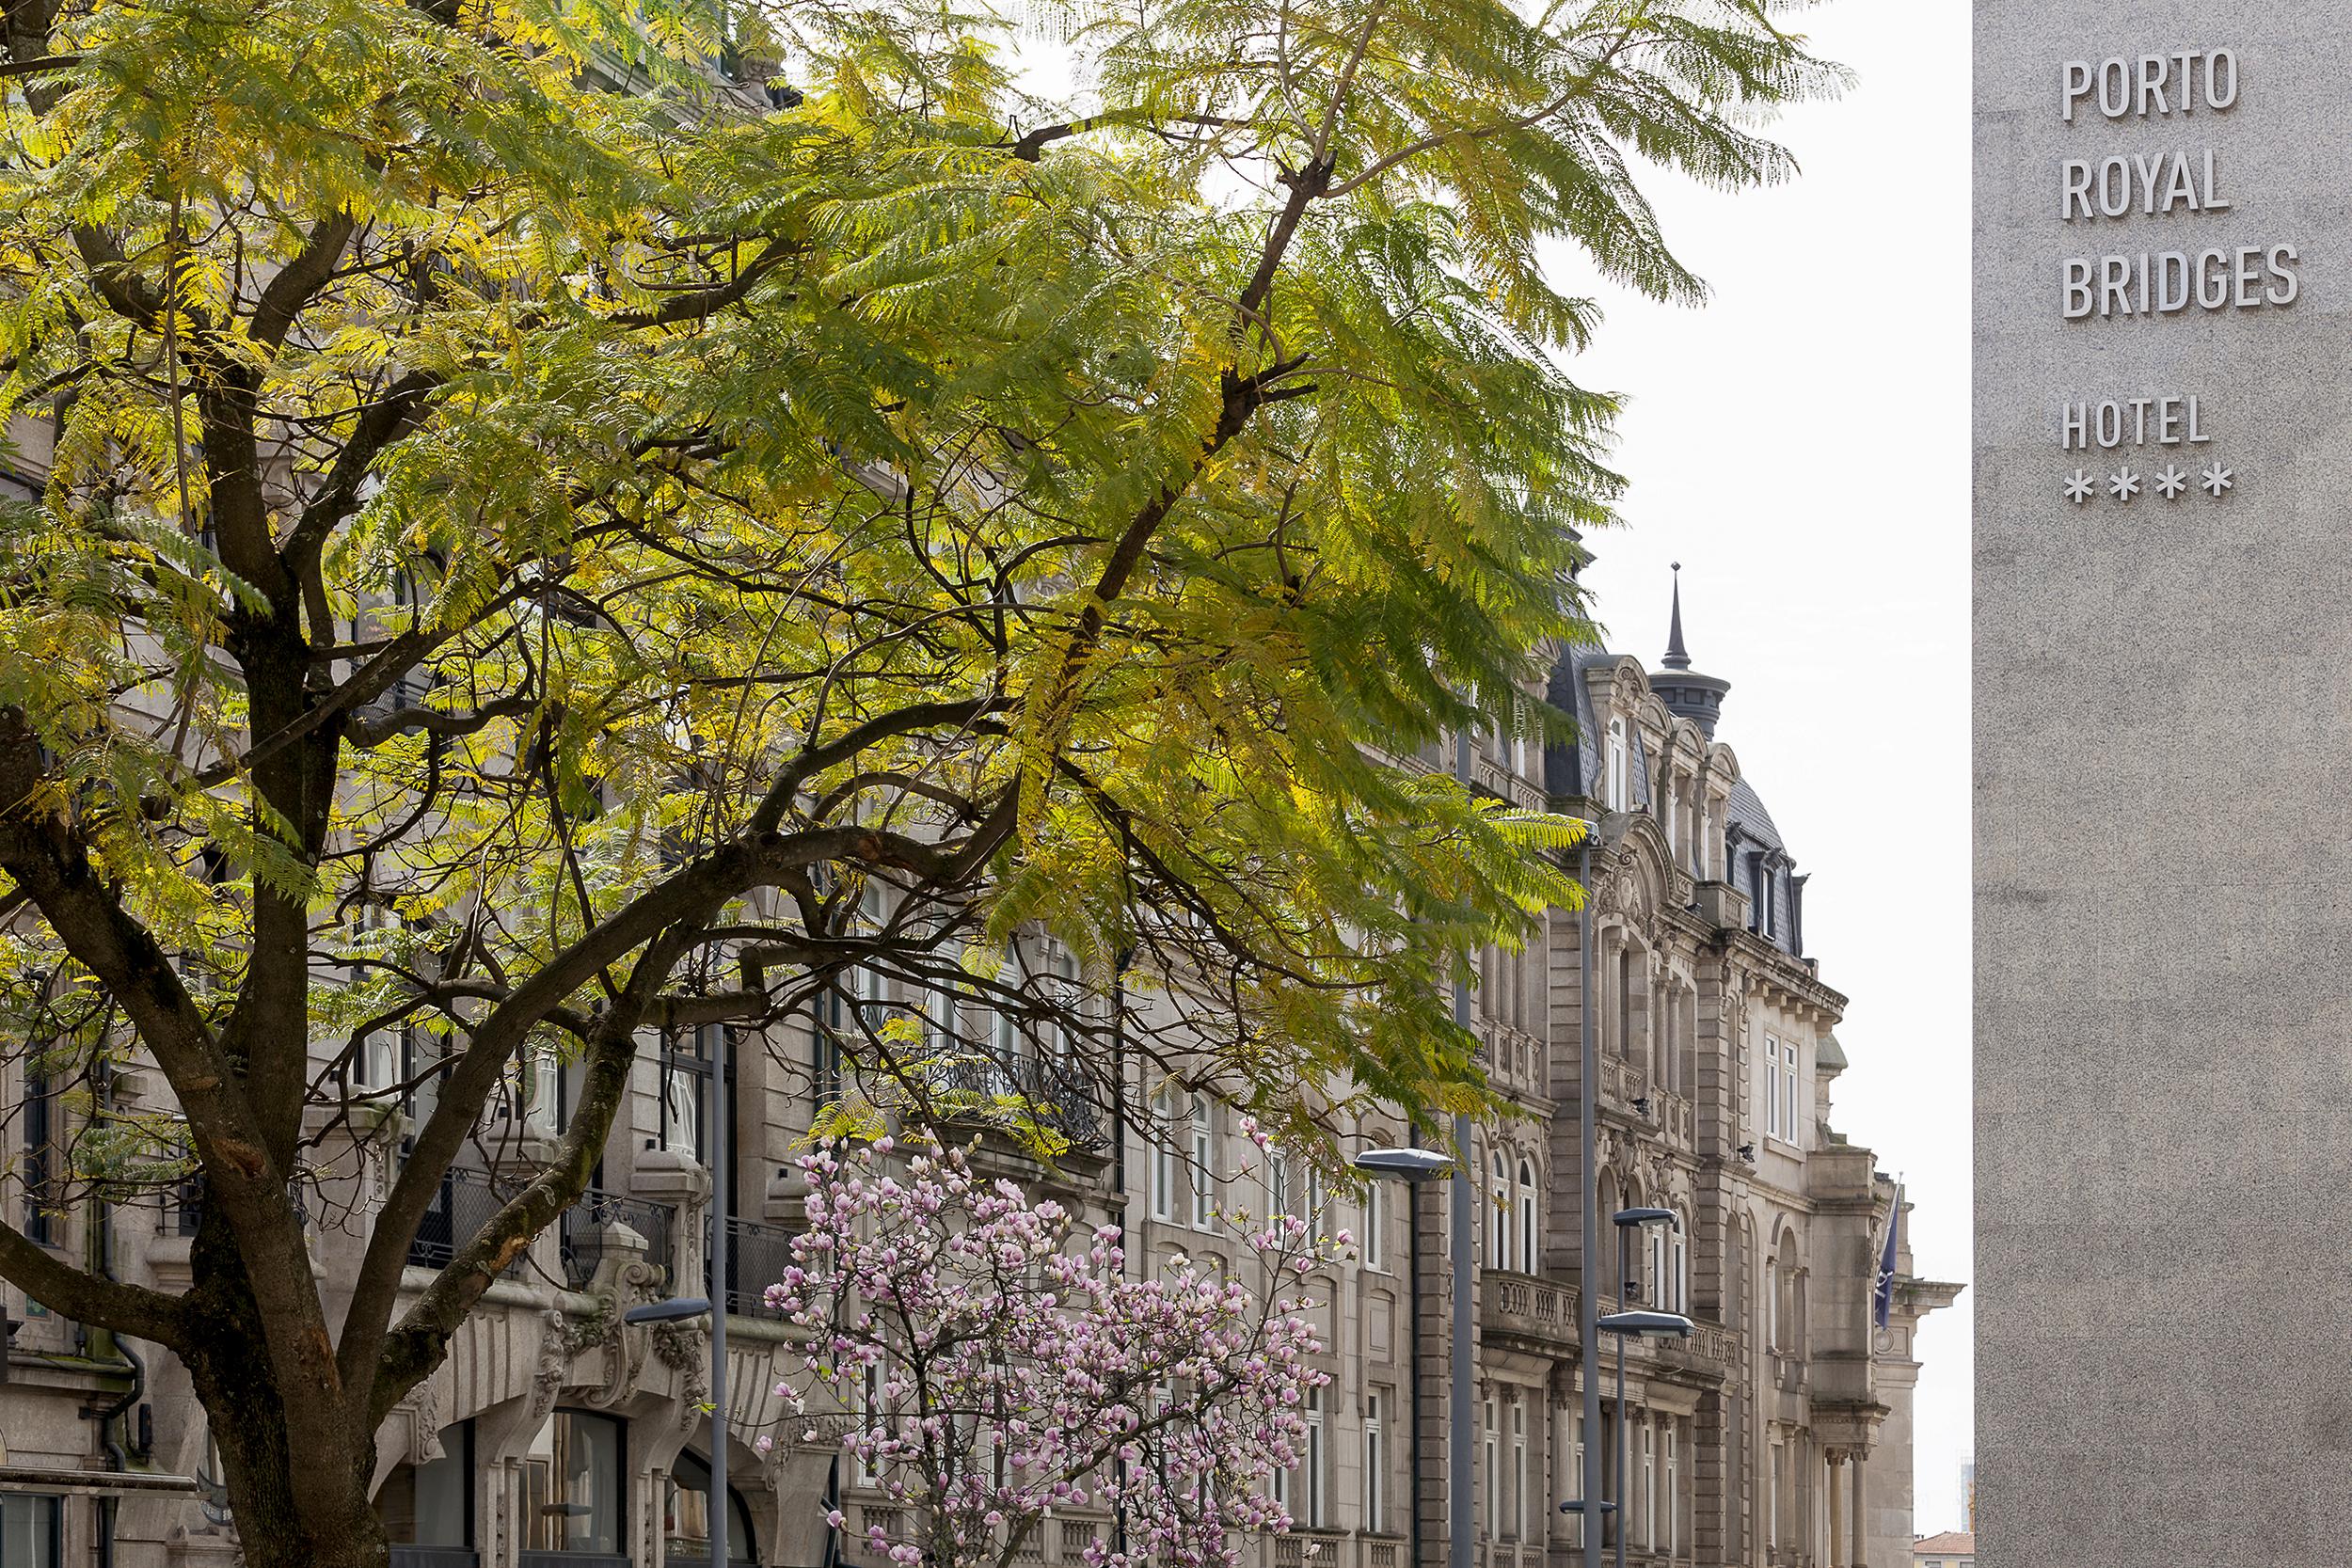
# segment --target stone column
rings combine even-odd
[[[1865,1450],[1856,1449],[1851,1456],[1851,1483],[1852,1531],[1851,1560],[1851,1568],[1867,1568],[1867,1501],[1866,1489]]]
[[[1843,1515],[1839,1473],[1846,1458],[1845,1450],[1832,1449],[1826,1451],[1825,1479],[1828,1523],[1829,1568],[1842,1568],[1846,1530]]]

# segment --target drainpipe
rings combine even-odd
[[[97,1437],[113,1473],[128,1470],[128,1457],[123,1445],[114,1435],[112,1424],[144,1396],[148,1380],[145,1362],[128,1339],[109,1332],[108,1339],[133,1377],[130,1389],[107,1405],[85,1405],[82,1414],[95,1423]],[[111,1209],[103,1199],[93,1196],[90,1201],[91,1243],[97,1274],[110,1282],[119,1278],[112,1262]],[[98,1499],[97,1568],[113,1568],[117,1513],[120,1497],[104,1495]],[[112,1075],[102,1062],[96,1075],[96,1101],[102,1108],[108,1102]]]

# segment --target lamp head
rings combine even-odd
[[[697,1297],[684,1297],[640,1305],[624,1310],[623,1319],[625,1323],[633,1324],[675,1322],[707,1314],[712,1309],[708,1299]]]
[[[1410,1180],[1429,1179],[1451,1172],[1456,1164],[1453,1157],[1439,1150],[1411,1148],[1376,1148],[1357,1153],[1350,1162],[1353,1166],[1369,1174]]]
[[[1664,1223],[1678,1231],[1680,1227],[1680,1219],[1677,1211],[1660,1207],[1641,1207],[1618,1211],[1613,1216],[1614,1224],[1622,1227]]]
[[[1596,1322],[1597,1331],[1630,1337],[1655,1338],[1690,1338],[1695,1326],[1692,1320],[1680,1314],[1648,1310],[1634,1310],[1604,1315]]]

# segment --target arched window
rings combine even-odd
[[[1661,995],[1661,1027],[1653,1031],[1651,1074],[1653,1086],[1671,1093],[1676,1085],[1673,1070],[1673,1060],[1677,1042],[1676,1037],[1678,1016],[1676,994],[1670,988]]]
[[[1616,960],[1615,985],[1616,1021],[1616,1053],[1623,1059],[1630,1060],[1633,1054],[1632,1005],[1633,963],[1629,945],[1619,945]]]
[[[1514,1266],[1510,1254],[1511,1193],[1506,1157],[1498,1149],[1491,1156],[1491,1189],[1487,1218],[1487,1262],[1489,1267],[1508,1271]]]
[[[678,1454],[674,1462],[666,1495],[664,1529],[667,1542],[666,1560],[672,1562],[708,1561],[710,1553],[709,1501],[713,1477],[707,1460],[689,1449]],[[739,1493],[728,1486],[728,1562],[751,1564],[760,1561],[752,1516]]]
[[[1622,1206],[1613,1172],[1604,1169],[1598,1177],[1597,1211],[1599,1222],[1597,1233],[1584,1239],[1585,1247],[1598,1249],[1600,1255],[1596,1260],[1595,1275],[1605,1288],[1605,1293],[1613,1299],[1618,1291],[1611,1273],[1616,1266],[1616,1228],[1612,1222],[1612,1215]]]
[[[1518,1266],[1523,1273],[1537,1273],[1537,1260],[1540,1256],[1536,1185],[1533,1163],[1522,1158],[1518,1165]]]

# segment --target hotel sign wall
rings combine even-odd
[[[1974,0],[1974,781],[1979,1556],[1981,1568],[2106,1568],[2123,1540],[2136,1557],[2217,1568],[2336,1568],[2352,1503],[2352,1294],[2331,1283],[2352,1240],[2352,0]]]

